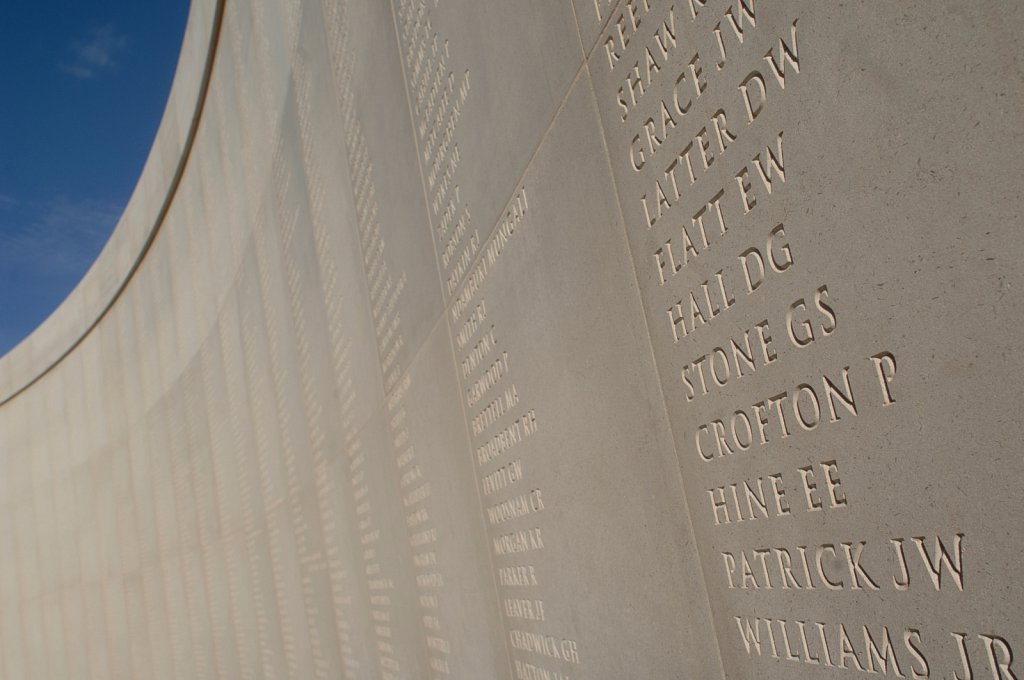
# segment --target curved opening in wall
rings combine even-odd
[[[14,155],[0,145],[0,230],[13,223],[22,225],[0,236],[0,334],[0,405],[11,400],[42,377],[80,344],[114,304],[139,266],[159,230],[184,171],[199,124],[214,61],[225,0],[196,0],[188,3],[95,3],[95,12],[113,12],[117,22],[85,21],[79,38],[69,38],[54,67],[92,108],[76,126],[74,103],[53,95],[36,106],[40,129],[51,131],[57,140],[46,143],[60,147],[60,135],[66,134],[83,148],[96,150],[74,158],[71,149],[54,168],[40,151],[36,159],[29,150]],[[37,316],[50,315],[12,349],[10,334],[16,332],[15,306],[32,304],[32,281],[19,272],[34,266],[41,276],[56,276],[62,266],[65,282],[60,294],[50,290],[50,309],[36,310]],[[23,201],[7,191],[10,176],[25,182],[38,165],[56,187],[57,180],[80,183],[85,188],[77,194],[55,192],[53,201]],[[40,218],[16,221],[11,217],[20,206],[43,208]],[[5,97],[0,115],[5,116],[13,99]],[[22,148],[32,149],[33,139],[26,139]],[[13,10],[31,15],[35,10]],[[94,187],[107,187],[105,194]]]

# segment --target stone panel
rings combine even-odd
[[[583,61],[572,7],[568,0],[533,0],[515,5],[466,1],[439,4],[394,0],[395,17],[422,182],[444,295],[449,298],[470,271],[470,265],[495,223]]]
[[[1020,321],[1021,84],[1023,8],[1008,0],[859,3],[734,0],[530,0],[518,3],[424,0],[322,0],[236,3],[196,0],[168,109],[139,185],[108,247],[79,287],[45,325],[0,362],[0,669],[7,678],[272,678],[578,680],[584,678],[794,679],[866,676],[1010,680],[1021,676],[1020,498]]]
[[[660,396],[603,144],[587,71],[575,83],[531,165],[448,310],[466,414],[516,678],[547,672],[574,677],[635,674],[656,678],[675,670],[704,676],[717,673],[717,649],[706,625],[708,611],[689,525]],[[568,222],[586,225],[585,234],[559,228]],[[617,645],[628,638],[628,655]]]
[[[992,297],[1019,278],[1020,243],[1002,206],[1019,194],[1019,155],[983,132],[1000,128],[1013,85],[995,74],[1016,53],[1003,26],[1020,20],[1020,9],[1004,3],[902,5],[722,2],[623,4],[629,46],[610,24],[591,60],[599,103],[696,533],[727,677],[817,678],[831,668],[950,677],[962,670],[961,643],[975,666],[998,666],[1020,621],[1011,599],[991,598],[1009,568],[1012,513],[999,511],[1003,482],[1022,471],[999,451],[1020,425],[1006,410],[1012,399],[1008,376],[1020,368],[1004,343],[1020,310],[1010,299],[993,314]],[[880,661],[873,653],[891,641],[894,658]]]

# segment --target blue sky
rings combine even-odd
[[[0,1],[0,356],[9,350],[41,323],[75,286],[101,250],[129,198],[146,159],[169,92],[187,16],[188,0],[71,0],[43,2]]]

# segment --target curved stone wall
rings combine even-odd
[[[694,678],[1018,678],[1024,631],[1018,570],[1022,424],[1016,406],[1021,378],[1021,132],[1024,11],[1018,2],[768,3],[751,0],[301,0],[195,0],[168,109],[138,187],[112,239],[79,287],[37,332],[0,361],[0,670],[8,678]]]

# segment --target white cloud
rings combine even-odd
[[[91,29],[88,37],[84,40],[75,41],[69,49],[73,58],[68,62],[64,62],[59,65],[63,70],[80,79],[88,79],[93,77],[101,71],[114,68],[118,65],[117,58],[127,48],[128,42],[126,37],[118,33],[112,24]]]
[[[123,207],[96,200],[74,201],[63,198],[57,198],[41,206],[24,206],[32,211],[21,224],[11,225],[0,233],[0,267],[17,267],[34,269],[40,277],[54,276],[59,277],[74,273],[82,274],[98,253],[121,214]]]

